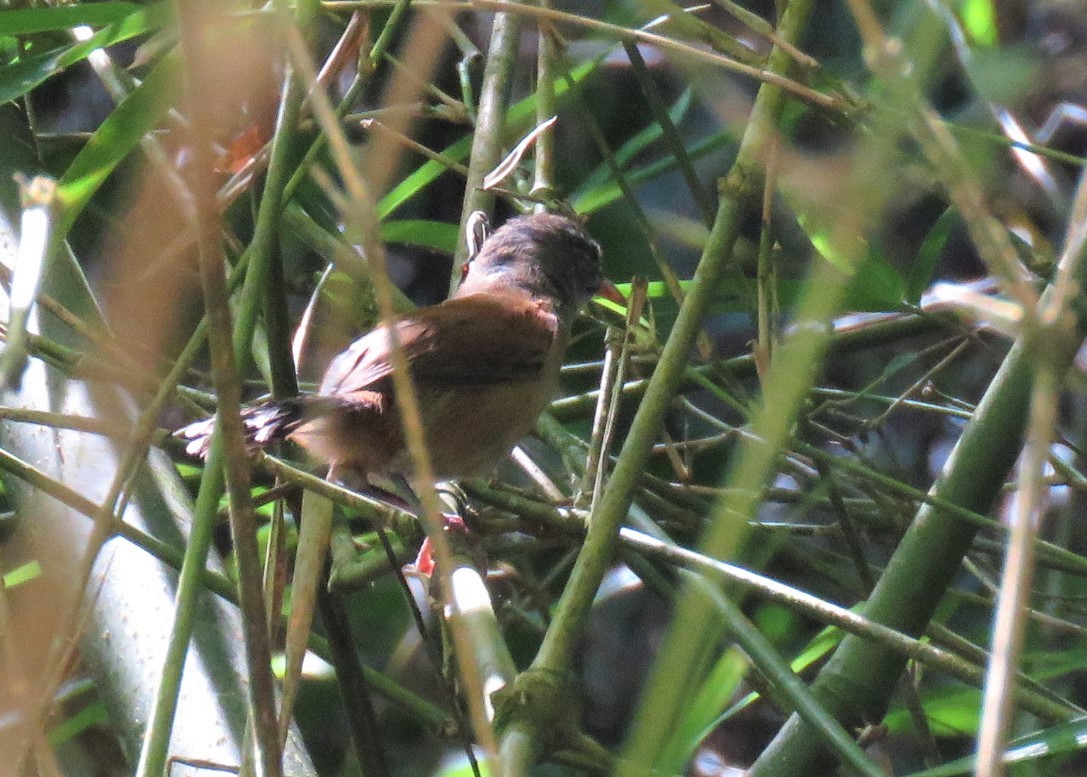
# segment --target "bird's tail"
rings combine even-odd
[[[243,409],[241,415],[244,427],[247,446],[253,450],[263,447],[271,442],[284,439],[306,419],[306,397],[299,397],[281,402],[270,400]],[[187,441],[185,452],[193,456],[207,457],[216,421],[216,415],[182,427],[174,432],[173,436]]]

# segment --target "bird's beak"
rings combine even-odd
[[[604,279],[594,294],[625,308],[627,305],[627,300],[615,285],[610,280]]]

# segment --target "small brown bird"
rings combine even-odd
[[[556,390],[561,363],[575,319],[595,293],[618,294],[602,277],[600,247],[577,223],[560,215],[540,214],[511,219],[486,240],[468,267],[464,281],[448,301],[401,316],[393,322],[418,395],[426,444],[436,476],[447,480],[486,472],[507,455],[518,440],[529,433]],[[339,473],[352,472],[367,480],[399,475],[410,477],[411,469],[391,377],[393,371],[387,326],[382,325],[360,338],[331,362],[316,393],[281,403],[270,402],[244,411],[245,424],[255,445],[286,437],[296,442]],[[213,418],[180,429],[176,435],[189,440],[188,452],[205,454],[213,427]]]

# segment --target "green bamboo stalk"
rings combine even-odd
[[[494,18],[490,43],[486,59],[475,128],[473,135],[461,220],[462,228],[454,258],[450,288],[451,292],[459,285],[461,278],[460,268],[468,257],[467,235],[463,228],[472,212],[479,210],[491,215],[495,197],[482,189],[483,179],[501,160],[503,137],[511,83],[519,52],[521,21],[520,14],[506,12],[500,3]]]
[[[735,584],[763,599],[776,602],[816,620],[871,641],[878,641],[907,658],[917,661],[977,688],[983,685],[985,675],[983,666],[887,627],[858,614],[753,572],[668,543],[625,527],[620,534],[624,545],[674,564],[681,565],[722,583]],[[1044,688],[1036,685],[1027,676],[1017,676],[1016,698],[1018,703],[1051,723],[1065,722],[1083,714],[1078,708],[1062,700],[1050,697]],[[978,658],[983,659],[985,655],[982,651]]]
[[[668,407],[685,374],[690,350],[701,328],[702,318],[723,275],[741,224],[759,188],[754,164],[758,149],[769,135],[773,119],[782,102],[782,89],[763,86],[738,162],[729,177],[720,183],[720,201],[714,225],[695,276],[627,436],[608,487],[593,519],[587,536],[540,649],[529,670],[517,679],[514,692],[522,685],[564,677],[587,618],[591,602],[616,549],[619,528],[631,506],[635,490],[641,478]],[[555,707],[551,711],[536,709],[532,717],[518,716],[509,722],[502,736],[502,764],[508,774],[524,774],[540,754],[546,727],[556,725],[567,712]],[[807,5],[799,2],[790,9],[793,34],[801,30]]]
[[[1034,341],[1037,358],[1025,445],[1019,466],[1021,482],[1013,507],[1014,517],[994,619],[992,654],[984,693],[977,749],[977,774],[1001,777],[1004,773],[1003,755],[1014,712],[1012,687],[1021,652],[1026,622],[1025,608],[1029,600],[1034,569],[1035,536],[1040,524],[1048,488],[1044,481],[1046,460],[1055,434],[1059,401],[1059,374],[1050,360],[1051,352],[1045,344]]]
[[[178,582],[174,620],[167,649],[162,662],[162,673],[148,720],[136,772],[139,777],[155,777],[164,773],[168,748],[176,707],[182,672],[192,631],[197,599],[213,534],[219,499],[224,487],[222,446],[215,437],[207,457],[204,474],[194,511],[191,533],[185,550]]]
[[[1025,425],[1036,357],[1023,335],[1010,351],[929,494],[941,501],[975,512],[986,513],[1000,494],[1007,474],[1018,456]],[[911,635],[922,631],[958,570],[977,529],[952,518],[947,510],[923,504],[871,595],[865,613],[870,619]],[[904,663],[881,646],[848,636],[818,676],[812,689],[845,725],[881,719]],[[940,131],[930,112],[910,90],[913,84],[894,82],[904,73],[876,60],[876,64],[917,115],[915,130],[931,160],[944,162],[940,170],[949,177],[953,193],[980,215],[971,233],[988,260],[1010,273],[1016,272],[1004,264],[1006,237],[987,214],[971,177],[964,173],[956,148]],[[827,763],[824,749],[810,728],[793,716],[751,769],[752,777],[824,773]],[[1061,375],[1071,362],[1074,346],[1087,327],[1081,317],[1075,337],[1054,337],[1049,344],[1054,374]],[[886,54],[879,24],[867,3],[854,2],[852,6],[863,34],[877,54]],[[1018,278],[1011,282],[1025,305],[1027,323],[1034,321],[1031,291],[1022,289]],[[1062,258],[1062,269],[1079,266],[1079,250]],[[1042,299],[1042,310],[1054,293],[1052,288]]]
[[[1021,653],[1034,570],[1036,541],[1045,509],[1046,480],[1045,470],[1056,431],[1060,399],[1061,377],[1067,365],[1055,362],[1053,357],[1060,355],[1060,343],[1079,340],[1077,333],[1070,330],[1080,293],[1087,241],[1084,220],[1087,215],[1087,175],[1081,177],[1068,221],[1069,226],[1056,278],[1049,292],[1044,296],[1036,319],[1024,319],[1025,338],[1031,338],[1036,356],[1034,381],[1024,450],[1020,460],[1019,488],[1015,498],[1012,524],[994,619],[992,655],[985,692],[978,740],[976,773],[1000,777],[1005,769],[1003,755],[1013,716],[1013,699],[1010,691]]]
[[[844,763],[857,773],[869,777],[886,777],[883,769],[867,756],[845,727],[827,712],[769,641],[744,615],[739,606],[725,594],[707,586],[705,581],[692,576],[687,584],[703,588],[703,595],[714,604],[726,623],[728,631],[768,678],[774,689],[795,706],[797,715],[820,733],[822,738]],[[635,773],[651,774],[651,769],[636,769]],[[618,773],[627,771],[625,763]]]
[[[497,752],[496,744],[479,666],[473,661],[476,633],[471,633],[453,598],[453,575],[456,565],[441,518],[442,506],[434,486],[434,477],[424,442],[419,404],[407,366],[406,358],[395,337],[396,329],[391,328],[391,336],[394,389],[401,412],[407,446],[416,475],[415,486],[421,502],[429,536],[433,544],[443,595],[453,611],[449,621],[474,731],[478,740],[489,756]],[[362,242],[364,251],[373,269],[372,278],[382,320],[388,322],[395,317],[393,286],[388,277],[384,251],[380,239],[378,216],[369,182],[354,167],[348,147],[327,95],[321,88],[310,94],[314,111],[329,139],[330,148],[347,188],[344,213],[350,227]],[[313,66],[297,35],[293,33],[288,36],[288,45],[294,62],[308,83],[314,84]],[[433,18],[420,20],[424,26],[416,28],[415,45],[427,48],[432,56],[442,35]],[[376,172],[375,176],[383,187],[385,182],[384,173]],[[389,160],[385,159],[382,166],[388,168]],[[496,650],[503,650],[505,645],[497,645]],[[420,59],[427,59],[420,50]]]
[[[555,84],[560,53],[558,36],[549,25],[538,22],[538,46],[536,80],[536,125],[540,125],[557,115]],[[553,128],[539,136],[536,141],[534,178],[531,194],[540,200],[536,207],[538,213],[544,209],[544,203],[555,196],[555,135]],[[551,0],[540,0],[542,7],[551,7]]]
[[[192,168],[197,177],[193,199],[205,206],[198,213],[205,221],[198,233],[208,311],[208,340],[212,346],[213,372],[216,378],[220,428],[230,434],[217,433],[212,441],[194,515],[192,532],[179,579],[175,620],[136,773],[149,776],[163,773],[183,664],[192,630],[192,619],[214,527],[219,498],[229,481],[233,516],[240,517],[243,525],[235,531],[235,546],[246,559],[239,557],[240,579],[250,676],[250,706],[258,737],[261,764],[270,775],[280,774],[270,660],[262,598],[259,588],[259,561],[256,557],[255,528],[248,486],[249,479],[240,418],[240,388],[235,367],[247,357],[257,310],[254,302],[244,306],[252,312],[238,322],[232,343],[227,341],[233,328],[226,302],[226,287],[216,214],[211,161],[204,137],[193,144],[199,155]],[[183,37],[188,43],[189,68],[201,68],[201,9],[193,8],[181,14]],[[200,109],[200,97],[193,100],[194,125]],[[262,297],[260,286],[249,288],[250,296]],[[223,445],[223,436],[232,442],[229,456]],[[225,476],[224,465],[230,466],[230,479]]]
[[[1031,360],[1020,345],[1010,352],[978,408],[974,421],[968,426],[929,495],[973,511],[986,512],[1002,488],[1007,473],[1018,454],[1031,378]],[[872,593],[864,613],[868,619],[909,635],[920,635],[958,569],[961,561],[978,529],[927,504],[922,506]],[[847,726],[880,719],[906,660],[883,645],[848,635],[816,680],[813,689],[826,706]],[[822,742],[806,724],[793,717],[752,767],[752,777],[814,774],[827,766]]]
[[[249,683],[249,717],[255,733],[256,763],[264,776],[273,777],[282,773],[275,709],[275,695],[266,617],[261,589],[260,559],[256,544],[256,521],[250,493],[251,474],[246,455],[245,432],[240,414],[241,400],[240,361],[231,335],[233,328],[229,307],[219,213],[216,199],[211,142],[215,124],[207,103],[209,96],[203,93],[220,75],[207,70],[207,34],[216,17],[195,5],[183,4],[179,9],[181,38],[187,66],[194,158],[190,183],[197,225],[199,265],[208,319],[208,340],[219,411],[217,417],[217,436],[222,440],[225,483],[230,504],[231,532],[238,569],[238,587],[242,614]],[[250,283],[256,274],[251,263],[243,295],[243,308],[253,306],[253,299],[263,299],[261,285]]]
[[[366,777],[388,777],[390,770],[386,754],[380,738],[377,716],[373,707],[370,691],[352,636],[347,611],[341,598],[327,590],[326,586],[319,586],[316,592],[321,618],[328,633],[332,662],[336,669],[344,697],[344,704],[359,761],[359,771]]]
[[[263,309],[268,351],[269,380],[274,398],[278,400],[297,395],[298,390],[296,372],[291,350],[291,325],[279,245],[282,211],[290,195],[286,187],[293,178],[293,152],[297,138],[297,129],[305,96],[305,85],[288,60],[284,78],[283,93],[270,146],[269,159],[252,239],[249,246],[250,266],[242,293],[243,300],[253,307],[252,311],[243,306],[238,317],[243,320],[257,312],[259,303]],[[297,25],[305,35],[311,32],[317,4],[311,1],[299,3]],[[279,2],[275,7],[282,28],[295,24],[285,3]],[[251,294],[247,293],[251,288],[261,290]]]

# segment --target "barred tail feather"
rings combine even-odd
[[[304,402],[299,400],[288,400],[284,402],[267,401],[255,406],[242,409],[241,415],[244,427],[247,446],[253,449],[260,448],[273,441],[286,438],[304,419]],[[172,436],[188,441],[185,449],[187,454],[203,458],[207,456],[216,422],[216,416],[194,422],[175,431]]]

